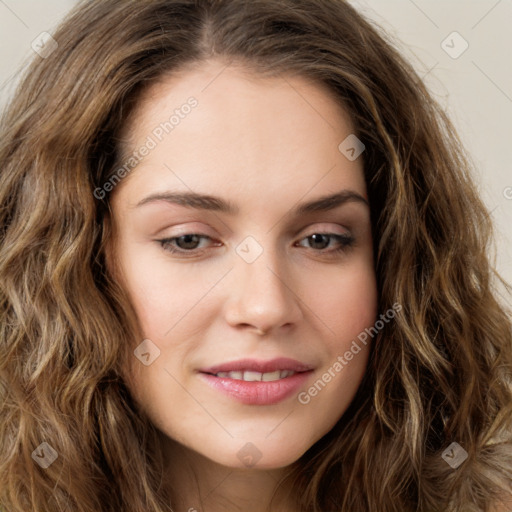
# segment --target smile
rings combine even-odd
[[[275,405],[298,393],[313,372],[312,370],[300,372],[295,372],[287,370],[264,373],[249,371],[221,372],[217,374],[212,374],[199,372],[198,376],[212,389],[240,403],[247,405]]]
[[[262,381],[266,382],[275,381],[294,375],[296,372],[289,370],[278,370],[276,371],[263,373],[255,371],[242,371],[220,372],[214,375],[217,377],[239,380],[247,382]]]

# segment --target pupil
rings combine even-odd
[[[185,240],[185,245],[192,243],[192,247],[182,247],[180,248],[189,249],[194,249],[197,244],[198,240],[197,241],[198,237],[199,236],[191,234],[193,235],[185,235],[181,236],[178,240]],[[195,241],[190,241],[191,239],[195,239]],[[181,246],[184,244],[178,244]]]
[[[312,242],[313,247],[315,247],[315,244],[320,243],[321,246],[323,244],[320,242],[318,242],[317,237],[324,237],[324,242],[326,237],[328,236],[321,234],[314,234],[309,237],[310,241],[313,240],[313,244]],[[321,248],[325,248],[326,244],[327,246],[328,244],[323,243],[324,247],[319,247]],[[318,248],[317,246],[316,248]]]

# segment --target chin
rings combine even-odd
[[[299,445],[290,437],[290,441],[288,445],[279,440],[270,441],[269,439],[250,439],[244,440],[234,439],[222,451],[223,446],[219,446],[215,452],[202,452],[204,456],[217,463],[227,467],[239,469],[245,469],[249,470],[254,469],[276,469],[289,466],[298,460],[310,446],[306,445],[303,446]]]

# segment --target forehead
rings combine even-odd
[[[337,189],[342,185],[365,192],[361,159],[351,162],[337,149],[341,142],[354,131],[350,117],[328,88],[302,76],[263,77],[252,71],[212,60],[164,77],[141,95],[135,108],[124,127],[122,138],[125,159],[152,138],[151,150],[122,183],[133,182],[132,190],[148,192],[163,184],[176,188],[207,192],[210,184],[217,192],[220,186],[232,191],[267,188],[270,193],[294,189],[293,195],[302,195],[322,181],[323,191],[331,186]],[[193,108],[183,108],[191,98],[197,103]]]
[[[121,139],[133,140],[136,136],[150,133],[162,122],[168,121],[172,114],[177,111],[192,97],[199,103],[185,123],[180,123],[180,128],[172,131],[174,139],[182,133],[186,135],[187,127],[196,132],[212,127],[217,127],[229,144],[228,136],[233,134],[229,127],[244,127],[247,131],[236,134],[238,140],[250,131],[251,136],[267,134],[269,138],[280,133],[284,137],[283,129],[293,126],[292,136],[303,135],[314,141],[314,134],[323,135],[326,131],[353,130],[351,119],[332,90],[323,83],[300,75],[265,76],[252,69],[218,59],[202,62],[194,62],[170,74],[163,75],[157,82],[147,87],[139,97],[133,111],[123,127]],[[218,131],[210,131],[209,139],[218,135]],[[304,124],[296,125],[296,120],[303,120]],[[166,142],[172,143],[170,136]]]
[[[137,100],[137,104],[131,117],[135,117],[140,121],[153,114],[161,114],[165,112],[157,112],[157,108],[166,107],[173,109],[185,99],[192,96],[209,100],[211,107],[214,100],[225,108],[229,103],[234,107],[239,107],[241,102],[265,95],[265,99],[270,103],[283,102],[283,106],[294,106],[302,108],[308,105],[321,117],[323,108],[333,109],[347,121],[351,122],[341,104],[341,100],[335,95],[333,90],[320,80],[296,73],[277,73],[267,70],[263,73],[238,61],[229,61],[222,57],[203,61],[191,62],[171,72],[161,75],[158,80],[143,89]],[[325,123],[330,121],[324,117]]]

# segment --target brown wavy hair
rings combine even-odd
[[[366,375],[351,405],[335,427],[293,464],[285,478],[297,491],[297,510],[304,512],[408,512],[487,511],[512,494],[512,326],[505,305],[498,300],[497,279],[510,291],[489,260],[493,225],[471,179],[472,166],[449,120],[387,36],[343,0],[95,0],[80,2],[53,34],[59,46],[45,58],[35,57],[1,120],[0,156],[0,506],[9,512],[172,511],[170,483],[163,483],[163,462],[156,429],[134,402],[122,377],[122,369],[142,337],[134,310],[122,288],[105,269],[105,248],[112,235],[105,220],[111,215],[108,195],[98,201],[93,192],[108,181],[120,164],[119,133],[143,90],[162,77],[216,56],[267,76],[299,75],[326,85],[348,112],[364,145],[364,171],[370,202],[380,314],[398,302],[403,308],[374,338]],[[455,440],[469,453],[462,466],[452,469],[440,455]],[[59,456],[46,470],[35,464],[31,454],[45,440]]]

